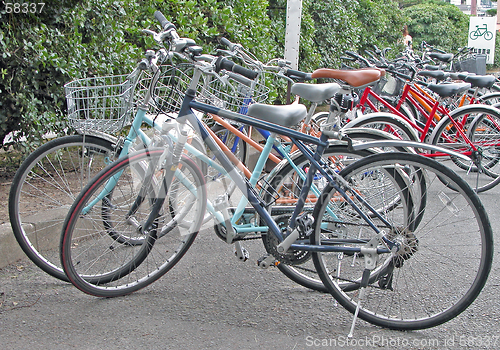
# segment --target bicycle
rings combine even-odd
[[[469,83],[446,84],[428,84],[428,88],[440,96],[437,100],[432,100],[415,87],[415,83],[406,83],[399,99],[393,104],[375,93],[371,87],[365,88],[357,106],[362,110],[369,108],[374,111],[380,110],[373,100],[391,113],[383,115],[362,116],[347,123],[345,127],[357,127],[368,126],[377,127],[395,134],[404,139],[429,143],[452,149],[472,157],[474,163],[464,163],[439,152],[429,152],[425,156],[447,159],[451,159],[460,169],[465,170],[462,174],[478,193],[491,189],[500,182],[495,166],[498,162],[497,152],[500,117],[499,111],[493,106],[475,104],[467,105],[448,112],[443,102],[446,98],[463,93],[471,88]],[[407,103],[414,107],[425,120],[425,124],[421,121],[413,118],[403,107]],[[320,69],[316,74],[324,74],[334,76],[338,74],[333,70]]]
[[[452,171],[435,161],[417,155],[394,152],[373,155],[353,163],[336,174],[321,157],[329,138],[324,132],[319,139],[288,128],[306,116],[305,106],[270,106],[252,103],[247,116],[196,101],[195,97],[202,70],[212,64],[202,60],[194,60],[195,71],[178,116],[180,135],[174,143],[166,137],[164,147],[141,151],[120,159],[107,167],[81,192],[68,214],[61,239],[61,258],[69,279],[80,289],[92,295],[109,297],[131,293],[153,282],[169,270],[176,263],[165,256],[164,243],[174,228],[188,229],[177,252],[184,254],[201,227],[203,206],[207,203],[203,186],[203,175],[196,168],[196,163],[183,153],[184,144],[182,129],[188,122],[201,135],[205,143],[229,175],[267,226],[269,232],[276,240],[277,256],[265,255],[259,263],[269,265],[289,253],[299,260],[309,252],[322,279],[331,294],[354,315],[350,336],[358,316],[372,323],[395,329],[423,329],[443,323],[454,317],[470,305],[484,285],[491,265],[492,253],[492,235],[489,221],[476,193]],[[190,108],[266,129],[273,133],[288,136],[311,164],[297,204],[285,227],[281,227],[271,218],[272,203],[265,203],[252,184],[239,174]],[[421,298],[419,310],[409,310],[406,299],[383,298],[400,313],[394,316],[393,310],[371,307],[374,299],[366,300],[362,296],[374,288],[380,294],[397,293],[408,276],[401,277],[408,272],[413,276],[411,287],[425,286],[425,298]],[[132,232],[144,241],[138,245],[125,245],[113,240],[110,248],[109,234],[96,229],[108,223],[101,215],[103,207],[107,216],[115,214],[122,218],[112,230],[123,229],[125,238]],[[326,185],[311,216],[304,203],[317,171],[325,178]],[[178,39],[174,26],[158,12],[154,15],[161,23],[165,37],[174,42]],[[452,240],[430,221],[436,220],[436,211],[443,215],[438,219],[454,228]],[[456,212],[469,216],[467,232],[459,232],[465,225],[457,225]],[[177,188],[182,185],[186,188],[185,206],[177,207],[179,195]],[[419,189],[423,171],[427,179],[425,196],[413,195]],[[423,213],[415,212],[418,202],[424,200],[433,207]],[[439,289],[443,282],[437,279],[445,265],[448,289]],[[122,193],[116,200],[97,206],[112,193]],[[447,265],[429,263],[429,258],[443,258]],[[84,252],[103,259],[84,261]],[[464,263],[457,257],[460,253],[474,258]],[[227,214],[227,206],[217,202],[218,211]],[[412,273],[432,272],[432,279]],[[216,61],[228,68],[234,65],[222,59]],[[332,274],[327,266],[331,261],[337,267]],[[92,235],[88,237],[84,227],[90,224]],[[357,274],[352,274],[351,265],[340,262],[350,260]],[[443,183],[444,179],[458,191],[452,191]],[[229,222],[229,216],[222,214],[225,223]],[[107,281],[89,282],[102,277]],[[416,215],[424,219],[415,224]],[[452,252],[445,249],[451,242]],[[104,259],[111,260],[107,268]],[[315,145],[313,151],[306,144]],[[425,246],[435,243],[432,249]],[[463,277],[458,282],[457,273]],[[228,233],[233,229],[227,224]],[[438,186],[437,192],[430,186]],[[99,250],[91,243],[99,244]]]
[[[65,86],[68,103],[68,124],[79,134],[60,137],[50,141],[38,148],[25,159],[15,175],[9,194],[9,214],[12,230],[18,243],[29,259],[45,272],[58,279],[69,282],[60,264],[59,252],[53,248],[58,240],[53,233],[61,229],[68,209],[85,184],[96,174],[120,155],[135,149],[140,149],[153,142],[147,130],[141,130],[142,122],[154,129],[162,131],[163,123],[154,116],[140,115],[134,125],[132,115],[136,108],[135,102],[150,89],[152,76],[144,76],[151,58],[150,51],[131,74],[80,79],[69,83]],[[117,134],[126,129],[129,125],[129,141]],[[200,150],[204,147],[198,139],[194,138],[189,141]],[[161,103],[167,103],[165,98]],[[157,90],[162,88],[157,85]]]
[[[476,25],[476,29],[473,31],[471,31],[469,35],[470,39],[475,40],[480,37],[484,36],[484,39],[489,41],[490,40],[493,38],[493,33],[487,29],[487,24],[485,24],[482,26]]]
[[[153,77],[144,75],[153,53],[148,52],[146,57],[130,75],[99,77],[77,80],[66,85],[70,124],[80,134],[61,137],[47,143],[33,152],[23,163],[16,173],[10,193],[9,208],[11,223],[15,237],[23,250],[32,261],[44,271],[61,280],[68,281],[59,261],[59,254],[52,249],[56,240],[51,232],[58,231],[63,224],[64,216],[77,194],[96,173],[120,155],[126,154],[129,149],[140,148],[151,143],[150,137],[139,127],[144,123],[159,131],[165,126],[158,115],[154,117],[139,116],[131,118],[138,96],[151,89]],[[151,105],[155,109],[175,104],[170,88],[157,82],[153,94],[157,100]],[[231,152],[244,163],[246,158],[246,144],[253,141],[244,135],[244,130],[240,130],[231,147]],[[256,90],[253,98],[261,102],[265,95],[264,87],[253,82],[243,81],[246,85],[253,85]],[[130,133],[127,138],[112,136],[136,119],[131,128],[137,135]],[[225,129],[216,126],[215,132],[226,141]],[[199,150],[205,147],[194,137],[190,142]],[[352,137],[367,137],[371,133],[364,131],[357,131]],[[210,98],[216,98],[215,94],[216,84],[210,82]],[[316,289],[324,289],[322,283],[316,282],[312,287]],[[225,103],[231,103],[230,97],[218,96]],[[207,166],[203,161],[200,165],[205,175]],[[270,154],[270,158],[277,163],[281,160]],[[219,118],[218,122],[228,127],[228,123]],[[291,151],[285,147],[279,151],[283,153]],[[132,140],[140,140],[135,146],[131,145]],[[295,76],[302,73],[289,70]],[[287,267],[283,266],[280,270],[287,272]],[[253,146],[263,148],[254,142]],[[37,205],[32,204],[36,197]],[[238,78],[232,73],[231,78]],[[248,177],[252,174],[247,170]],[[378,139],[384,136],[376,135]]]

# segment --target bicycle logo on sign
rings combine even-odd
[[[490,40],[493,38],[493,34],[492,32],[487,30],[487,24],[485,24],[481,27],[478,25],[476,25],[476,30],[472,31],[469,35],[470,39],[475,40],[480,37],[484,35],[484,39],[489,41]]]

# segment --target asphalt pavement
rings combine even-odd
[[[442,325],[431,329],[409,332],[392,331],[380,328],[359,320],[353,338],[347,339],[352,316],[340,306],[336,306],[331,295],[311,291],[292,282],[274,268],[263,270],[257,267],[256,260],[265,252],[259,240],[245,243],[251,258],[244,263],[235,258],[232,248],[214,235],[210,225],[206,225],[189,251],[174,269],[154,284],[128,296],[109,299],[97,298],[84,294],[69,284],[57,280],[45,274],[24,258],[0,270],[0,349],[177,349],[188,350],[211,349],[367,349],[387,348],[408,349],[500,349],[500,266],[498,256],[500,249],[499,188],[480,195],[494,228],[495,240],[495,253],[492,271],[485,287],[474,303],[458,317]]]

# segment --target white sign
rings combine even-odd
[[[468,47],[474,48],[474,52],[478,54],[482,54],[486,55],[486,64],[493,64],[494,60],[496,26],[497,16],[493,17],[470,17],[470,21],[468,37]]]

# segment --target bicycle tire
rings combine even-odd
[[[489,141],[491,135],[496,142],[500,141],[500,130],[496,129],[496,125],[500,125],[500,111],[496,111],[495,108],[478,105],[468,105],[450,113],[451,117],[458,122],[462,122],[465,124],[463,129],[472,143],[481,148],[480,166],[480,172],[475,164],[468,164],[454,157],[446,157],[444,160],[450,159],[457,167],[456,171],[467,181],[476,192],[480,193],[489,190],[497,185],[500,181],[500,154],[497,154],[495,144],[491,147],[484,147],[486,141],[485,136]],[[449,118],[444,118],[436,127],[431,136],[431,144],[454,150],[460,152],[468,151],[470,148],[456,130]],[[487,121],[494,120],[492,124],[494,128],[489,127]],[[445,140],[442,135],[447,135],[449,140]],[[493,136],[484,131],[490,130]]]
[[[498,92],[493,92],[485,94],[484,94],[479,97],[478,98],[478,102],[482,104],[490,105],[494,107],[498,108],[498,106],[496,106],[500,101],[500,93]]]
[[[137,152],[121,158],[104,169],[85,187],[75,201],[66,218],[60,244],[62,265],[70,281],[83,292],[100,297],[114,297],[129,294],[149,285],[173,268],[191,246],[201,226],[206,206],[206,193],[204,177],[196,163],[186,155],[182,155],[174,180],[169,186],[169,190],[161,211],[148,232],[143,231],[142,225],[151,213],[152,206],[162,192],[159,184],[162,183],[165,167],[156,168],[168,150],[156,148]],[[114,202],[109,206],[116,217],[113,221],[115,230],[119,230],[125,236],[137,236],[145,238],[142,245],[131,245],[121,244],[110,236],[105,226],[99,208],[93,208],[87,212],[83,212],[84,208],[99,195],[110,179],[117,179],[118,182],[113,186],[114,197]],[[178,190],[181,182],[189,195],[184,198],[178,198],[178,192],[172,193],[173,188]],[[184,200],[185,208],[172,212],[172,201]],[[147,168],[145,180],[137,174],[137,168]]]
[[[14,235],[21,248],[31,261],[41,269],[50,275],[64,281],[68,280],[61,266],[57,246],[59,239],[52,234],[61,230],[63,221],[68,209],[86,183],[114,157],[115,147],[112,142],[98,137],[79,135],[71,135],[58,138],[48,142],[38,148],[25,159],[14,176],[9,195],[9,216]]]
[[[412,126],[399,116],[388,113],[378,112],[376,113],[366,114],[359,118],[355,119],[344,126],[344,129],[359,127],[363,127],[372,128],[384,131],[389,128],[395,136],[403,140],[407,140],[419,142],[418,136]]]
[[[360,305],[358,317],[375,325],[398,330],[413,330],[429,328],[447,322],[465,310],[476,298],[486,282],[491,267],[493,254],[493,239],[491,226],[486,211],[477,195],[467,183],[447,167],[431,159],[413,154],[392,152],[365,157],[340,172],[344,179],[355,186],[356,192],[376,184],[367,180],[366,187],[361,187],[361,179],[371,180],[367,173],[379,174],[377,181],[383,180],[384,169],[408,166],[415,171],[425,172],[427,183],[427,213],[418,227],[410,230],[411,217],[396,217],[390,222],[396,230],[386,227],[389,237],[400,241],[402,248],[393,254],[381,255],[376,267],[371,273],[365,296]],[[351,265],[347,260],[337,269],[334,253],[313,253],[313,260],[319,275],[333,297],[350,312],[354,313],[358,304],[359,288],[347,289],[341,286],[346,283],[358,283],[365,266],[362,261]],[[323,218],[315,223],[314,232],[311,236],[311,243],[324,245],[326,232],[322,232],[322,220],[326,220],[325,210],[336,191],[328,185],[315,208],[314,217]],[[443,178],[450,182],[457,192],[443,182]],[[373,236],[368,233],[367,240]],[[383,272],[376,276],[377,271]]]

